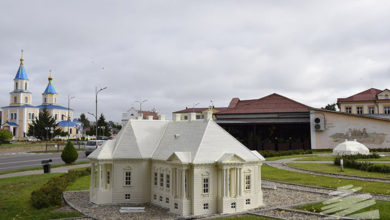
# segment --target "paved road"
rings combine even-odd
[[[64,164],[64,163],[61,158],[61,153],[33,153],[20,152],[16,153],[0,153],[0,172],[10,170],[21,169],[26,168],[37,167],[41,166],[41,161],[47,159],[51,159],[53,160],[52,164]],[[79,156],[77,162],[80,161],[87,161],[85,154],[82,150],[78,152]]]

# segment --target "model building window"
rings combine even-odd
[[[177,209],[178,209],[178,203],[174,203],[174,208]]]
[[[17,97],[14,97],[14,103],[17,103]]]
[[[27,90],[27,83],[25,83],[25,90]]]
[[[166,188],[169,189],[170,187],[170,174],[166,174]]]
[[[28,103],[28,97],[25,97],[25,103]]]
[[[161,201],[162,203],[163,198],[161,195],[159,198],[160,203]]]
[[[110,184],[110,171],[107,171],[107,184]]]
[[[236,203],[234,202],[232,203],[231,204],[231,208],[236,208]]]
[[[347,113],[351,114],[352,112],[352,108],[350,107],[346,107],[346,113]]]
[[[158,184],[158,174],[156,171],[154,174],[154,185],[157,186]]]
[[[369,110],[369,114],[375,114],[375,108],[373,107],[369,107],[368,110]]]
[[[188,120],[188,116],[184,116],[184,120]]]
[[[250,175],[245,175],[245,190],[250,190],[251,188],[251,175],[249,174]]]
[[[157,199],[157,195],[154,194],[153,197],[154,201],[155,200]]]
[[[209,209],[209,204],[208,203],[204,203],[203,205],[203,209],[206,209],[204,210]]]
[[[128,200],[130,199],[130,194],[125,194],[125,199]]]
[[[357,107],[357,114],[363,114],[363,107]]]
[[[125,171],[125,180],[124,178],[125,184],[126,186],[130,186],[131,184],[131,171]]]
[[[384,107],[384,114],[390,114],[390,107]]]
[[[164,185],[164,175],[162,172],[160,175],[160,187],[163,187]]]
[[[246,204],[249,205],[250,203],[250,199],[246,199]]]
[[[207,177],[205,178],[203,178],[203,192],[204,194],[208,194],[209,192],[209,178]]]
[[[166,198],[166,203],[169,203],[169,198]]]

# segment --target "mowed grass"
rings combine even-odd
[[[89,174],[88,176],[84,176],[77,179],[76,181],[66,188],[66,191],[73,191],[84,190],[88,190],[90,186],[90,181],[91,176]]]
[[[215,220],[274,220],[274,218],[270,218],[257,216],[253,215],[237,215],[239,216],[223,217],[219,218],[215,218]]]
[[[362,187],[361,193],[362,192],[390,195],[390,184],[386,183],[351,180],[334,178],[330,177],[326,177],[295,172],[274,168],[264,164],[262,167],[262,178],[265,179],[273,180],[292,183],[330,188],[335,188],[351,184],[358,187]]]
[[[38,189],[44,184],[52,177],[58,176],[62,174],[44,174],[40,175],[36,175],[15,177],[0,179],[0,219],[51,219],[60,218],[77,217],[82,215],[77,212],[64,213],[56,212],[51,212],[54,210],[61,207],[52,207],[41,209],[36,209],[31,205],[30,200],[30,196],[32,191]]]
[[[355,214],[368,211],[379,209],[380,219],[390,219],[390,202],[384,201],[376,201],[376,204],[372,206],[359,210],[358,212],[352,213],[350,214]],[[295,207],[295,209],[298,209],[313,212],[321,212],[321,208],[325,206],[320,202],[321,203],[316,203],[308,204],[303,206]]]
[[[265,158],[267,162],[268,161],[273,161],[283,159],[293,158],[302,157],[309,157],[313,155],[310,154],[306,154],[308,155],[302,154],[298,154],[296,155],[287,155],[283,156],[269,157]]]
[[[383,178],[390,178],[390,173],[383,173],[371,172],[363,171],[355,169],[348,168],[344,168],[344,172],[340,172],[340,166],[337,166],[333,164],[324,164],[304,163],[288,163],[288,165],[294,167],[307,170],[323,172],[327,173],[331,173],[347,175],[356,176],[366,177]]]
[[[336,156],[311,156],[309,157],[302,158],[300,159],[295,160],[297,161],[334,161],[335,157]],[[390,161],[390,156],[384,156],[386,157],[376,158],[362,159],[358,159],[358,161]]]

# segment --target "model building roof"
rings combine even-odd
[[[130,120],[120,132],[114,140],[108,141],[91,154],[88,158],[93,159],[143,159],[150,158],[158,160],[167,160],[174,157],[183,163],[192,163],[196,164],[203,163],[213,163],[218,161],[224,154],[233,154],[245,161],[259,161],[265,159],[260,156],[252,152],[212,120],[180,121],[144,120]]]

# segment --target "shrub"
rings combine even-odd
[[[49,181],[40,188],[32,192],[30,200],[32,204],[32,206],[38,209],[45,208],[51,206],[61,205],[62,201],[62,194],[65,189],[73,182],[79,177],[85,176],[90,174],[90,168],[79,170],[69,170],[67,174],[64,174],[60,176],[51,178]]]
[[[78,156],[78,154],[72,143],[69,141],[66,145],[62,152],[61,157],[64,162],[68,164],[70,164],[77,160]]]
[[[361,160],[362,156],[366,156],[363,158],[378,158],[375,156],[369,157],[367,157],[371,155],[350,155],[346,156],[339,156],[335,158],[334,163],[334,164],[339,166],[340,164],[340,160],[343,159],[343,161],[344,167],[356,169],[369,172],[371,172],[390,173],[390,166],[386,165],[381,165],[368,162],[360,162],[355,160],[360,158]]]
[[[9,131],[4,129],[0,129],[0,146],[2,143],[6,143],[9,142],[12,138],[12,133]]]

